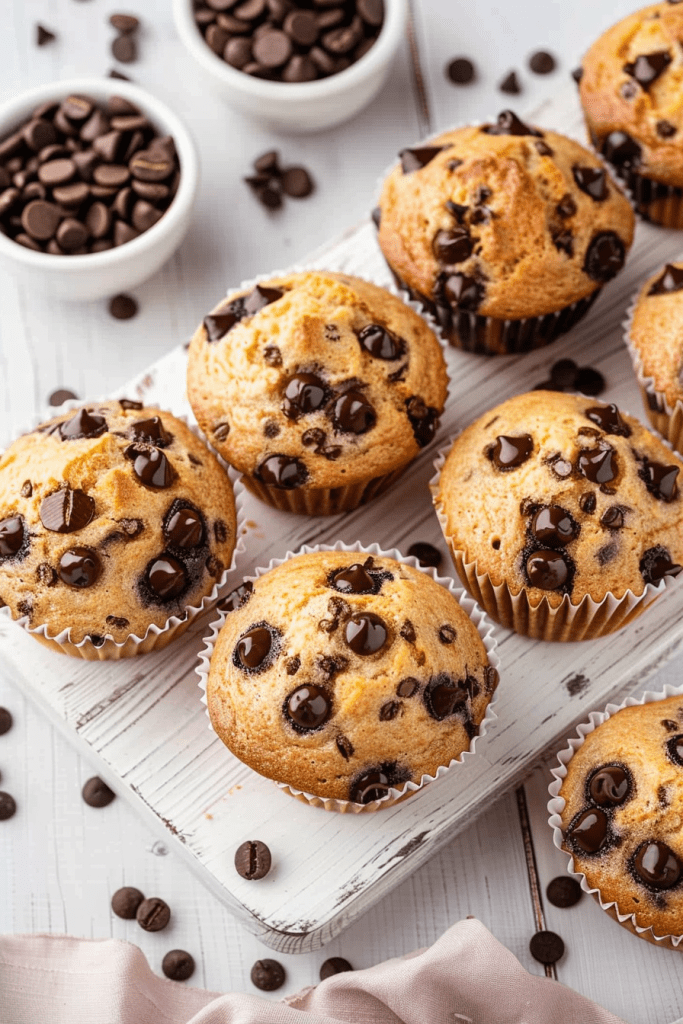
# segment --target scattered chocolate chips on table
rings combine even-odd
[[[242,843],[236,850],[234,861],[236,871],[243,878],[250,880],[257,880],[266,876],[270,870],[272,861],[270,850],[263,842],[257,840]]]
[[[144,896],[142,892],[134,887],[123,887],[114,893],[111,900],[111,910],[120,918],[128,920],[132,920],[136,918],[138,909],[144,900]]]
[[[176,981],[184,981],[189,979],[195,971],[195,962],[191,954],[183,950],[176,949],[168,952],[164,957],[162,963],[162,970],[165,976],[170,979]]]
[[[416,558],[421,565],[437,568],[442,563],[442,554],[437,548],[427,542],[416,542],[409,547],[407,553],[408,555]]]
[[[4,792],[0,792],[0,821],[9,820],[16,812],[16,803],[13,797],[8,793]]]
[[[536,51],[529,59],[529,67],[532,72],[539,75],[545,75],[554,71],[556,67],[556,60],[551,54],[545,51]]]
[[[475,68],[473,62],[467,58],[462,57],[453,59],[449,62],[446,68],[446,76],[453,84],[460,85],[470,84],[475,79]]]
[[[353,971],[353,967],[345,958],[339,957],[331,957],[323,962],[319,972],[320,980],[323,981],[330,977],[343,972]]]
[[[576,879],[569,876],[559,876],[551,880],[546,889],[546,894],[550,903],[559,908],[567,908],[575,905],[582,898],[582,892],[580,884]]]
[[[0,229],[7,237],[28,248],[53,255],[81,255],[109,250],[136,238],[159,221],[172,202],[180,181],[180,168],[172,137],[159,135],[153,125],[134,104],[114,95],[102,106],[89,97],[74,95],[40,105],[33,114],[0,142]]]
[[[268,209],[279,209],[282,205],[284,196],[295,198],[305,198],[313,192],[315,185],[308,170],[301,166],[280,167],[278,151],[271,150],[256,158],[252,163],[255,173],[244,178],[260,202]]]
[[[137,313],[139,308],[137,302],[132,296],[125,294],[120,294],[113,297],[109,303],[109,311],[112,317],[119,320],[125,320],[134,317]]]
[[[501,81],[498,87],[501,92],[515,95],[521,93],[521,89],[516,72],[514,70],[509,72],[507,76]]]
[[[344,3],[326,0],[238,0],[195,0],[194,15],[198,30],[211,50],[235,69],[256,77],[288,83],[300,83],[328,77],[344,70],[363,57],[376,41],[384,21],[384,0],[348,0]]]
[[[36,32],[35,38],[37,47],[42,47],[56,40],[57,35],[40,24],[36,24],[35,28]]]
[[[86,781],[82,789],[82,797],[85,803],[94,808],[102,808],[108,806],[115,798],[115,794],[103,780],[98,777],[92,777]]]
[[[534,390],[546,390],[568,392],[577,391],[590,396],[596,396],[602,393],[606,386],[605,379],[599,371],[591,367],[580,367],[571,359],[566,358],[557,361],[551,368],[550,379],[542,382],[534,386]]]
[[[286,976],[283,966],[277,961],[270,959],[257,960],[252,967],[250,976],[253,984],[259,989],[263,991],[273,991],[279,988],[284,984]]]
[[[157,897],[142,900],[138,908],[136,914],[136,918],[137,922],[143,930],[150,932],[154,932],[162,930],[167,926],[170,920],[171,914],[170,908],[166,902]]]
[[[54,391],[49,395],[48,401],[50,406],[55,407],[61,406],[65,402],[69,400],[74,400],[78,398],[76,394],[70,390],[61,388]]]
[[[555,933],[551,931],[539,931],[534,935],[530,941],[529,948],[532,955],[537,961],[545,965],[551,965],[555,963],[564,955],[565,947],[563,940]]]
[[[11,713],[5,707],[0,707],[0,736],[5,734],[12,728],[13,720]]]

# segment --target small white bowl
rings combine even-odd
[[[111,296],[135,287],[154,274],[178,247],[187,231],[198,186],[199,168],[195,146],[187,129],[168,107],[143,89],[126,81],[94,78],[82,78],[40,86],[13,98],[0,106],[0,140],[10,134],[42,103],[74,94],[86,95],[99,103],[105,103],[113,95],[119,95],[136,105],[150,120],[161,134],[173,136],[179,159],[181,172],[178,191],[161,219],[152,227],[133,240],[104,252],[78,255],[56,255],[30,250],[0,233],[0,269],[20,277],[25,284],[38,293],[64,300],[93,300]]]
[[[270,129],[292,132],[311,132],[331,127],[349,119],[370,102],[384,85],[397,50],[404,36],[408,14],[407,0],[385,0],[385,20],[376,42],[362,58],[342,72],[312,82],[290,83],[256,78],[234,68],[213,52],[204,39],[194,19],[192,0],[173,0],[175,25],[183,44],[195,60],[215,92],[238,111],[256,119]]]

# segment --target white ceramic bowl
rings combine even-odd
[[[256,78],[232,67],[209,48],[194,20],[192,0],[173,0],[175,24],[181,40],[202,71],[207,82],[229,105],[264,124],[268,129],[295,132],[309,132],[331,127],[353,116],[373,99],[385,82],[397,50],[404,36],[407,20],[407,0],[385,0],[385,20],[376,42],[361,59],[342,72],[315,81],[302,83],[287,83]]]
[[[180,163],[181,173],[179,188],[169,208],[155,225],[131,241],[107,251],[81,255],[55,255],[33,251],[0,234],[0,269],[20,277],[29,289],[62,300],[93,300],[111,296],[133,288],[154,274],[179,246],[188,228],[198,185],[199,169],[196,149],[189,133],[182,123],[168,107],[143,89],[125,81],[94,78],[83,78],[47,84],[23,93],[0,105],[0,139],[8,135],[39,105],[52,99],[60,99],[72,94],[82,94],[104,104],[111,95],[120,95],[140,108],[161,134],[173,136]]]

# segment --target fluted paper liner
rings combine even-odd
[[[463,610],[475,625],[486,650],[488,663],[498,671],[500,666],[493,624],[471,598],[448,577],[439,576],[433,568],[422,566],[413,556],[404,556],[396,549],[384,550],[376,544],[363,545],[359,542],[350,545],[338,540],[334,545],[304,545],[295,552],[289,551],[283,558],[273,558],[266,567],[255,568],[254,574],[244,578],[252,582],[295,556],[325,551],[341,551],[394,559],[421,571],[449,590]],[[330,811],[345,813],[358,813],[373,812],[391,806],[407,798],[430,782],[442,777],[457,764],[474,755],[478,738],[486,734],[487,729],[498,717],[494,709],[498,693],[496,687],[488,704],[477,735],[473,737],[468,748],[446,765],[439,767],[434,775],[424,774],[418,783],[410,781],[399,788],[392,788],[383,799],[364,804],[350,801],[319,796],[299,790],[287,784],[272,780],[280,789],[304,803]],[[199,665],[196,669],[202,694],[201,699],[209,717],[206,690],[211,659],[217,638],[229,612],[221,611],[219,617],[211,623],[209,633],[205,638],[205,646],[199,655]],[[209,718],[209,730],[214,730]]]
[[[588,721],[577,725],[576,736],[568,739],[567,746],[558,753],[558,765],[550,771],[554,780],[549,787],[550,799],[547,806],[549,814],[549,824],[553,831],[553,843],[568,856],[567,872],[580,883],[582,890],[592,895],[603,909],[615,920],[634,934],[657,946],[683,950],[683,935],[656,935],[652,926],[642,927],[637,924],[637,914],[621,914],[616,903],[603,901],[598,888],[591,888],[584,873],[575,869],[573,855],[563,848],[562,814],[566,801],[559,794],[564,780],[568,773],[568,765],[576,751],[583,745],[585,738],[604,722],[623,708],[648,704],[671,697],[683,695],[683,687],[666,686],[660,692],[646,691],[641,698],[628,697],[619,705],[609,703],[603,711],[590,713]]]
[[[414,457],[408,460],[387,474],[331,488],[309,488],[305,486],[291,489],[276,488],[265,484],[253,475],[243,471],[241,477],[243,485],[261,501],[280,510],[311,516],[332,515],[353,510],[382,494],[392,486],[419,455],[419,451]],[[287,270],[279,270],[244,281],[238,286],[225,293],[229,295],[248,290],[277,278],[289,276],[293,274],[312,273],[344,274],[344,271],[297,265]],[[383,289],[406,305],[422,319],[432,331],[445,353],[446,346],[434,319],[426,314],[419,303],[408,299],[398,287],[379,283],[367,277],[361,277],[357,274],[347,274]],[[448,400],[449,381],[447,361],[444,354],[444,368],[446,373],[447,387],[444,409]],[[218,454],[207,438],[206,440],[212,450]]]
[[[46,647],[59,652],[91,661],[117,660],[162,649],[187,629],[191,622],[219,600],[226,589],[226,585],[236,566],[238,555],[245,551],[244,532],[244,522],[245,516],[243,507],[244,489],[239,475],[219,456],[211,450],[231,479],[235,498],[236,512],[235,542],[230,565],[223,572],[208,594],[204,595],[199,604],[186,606],[183,616],[170,616],[162,627],[152,623],[142,637],[130,633],[123,641],[116,641],[111,634],[106,634],[104,643],[98,647],[87,636],[77,644],[70,641],[70,626],[51,636],[46,625],[30,627],[28,615],[14,620],[8,606],[0,607],[0,614],[14,622]],[[107,397],[90,401],[70,400],[57,409],[52,417],[42,415],[35,417],[34,424],[18,436],[35,430],[39,425],[68,411],[87,405],[96,405],[100,402],[117,400]],[[182,422],[206,445],[206,440],[197,426],[189,422],[186,416],[176,414],[162,408],[156,403],[145,403],[145,408],[160,408]]]

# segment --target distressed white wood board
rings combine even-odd
[[[169,835],[211,890],[267,944],[286,952],[312,951],[337,934],[477,816],[496,796],[519,781],[536,761],[590,710],[641,683],[679,647],[683,638],[683,587],[674,587],[647,613],[617,635],[585,644],[542,644],[498,630],[502,667],[497,722],[479,744],[477,756],[399,806],[375,814],[335,815],[296,803],[234,759],[211,732],[199,698],[194,671],[207,618],[164,651],[133,660],[105,664],[81,662],[46,651],[11,622],[0,625],[0,654],[28,694],[91,756],[98,771]],[[246,546],[234,579],[304,543],[357,539],[405,549],[416,539],[442,544],[427,490],[435,450],[452,433],[497,402],[546,378],[550,364],[563,355],[602,369],[610,386],[604,397],[637,414],[641,404],[619,328],[630,295],[639,280],[679,251],[678,235],[639,224],[636,248],[622,276],[607,288],[589,317],[564,339],[545,350],[514,358],[489,359],[448,351],[451,393],[439,434],[389,494],[353,513],[329,519],[306,519],[270,510],[248,496]],[[376,246],[373,227],[366,222],[318,254],[307,264],[352,272],[389,284],[389,276]],[[188,414],[184,391],[185,350],[178,347],[121,392]],[[258,836],[273,849],[276,865],[268,877],[257,884],[242,881],[233,870],[233,854],[238,843]],[[554,113],[538,122],[562,124]]]

